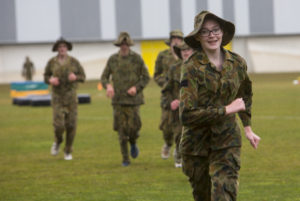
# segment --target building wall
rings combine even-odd
[[[259,73],[296,72],[300,72],[300,36],[275,36],[273,37],[235,37],[232,43],[232,50],[245,58],[248,64],[248,72]],[[33,78],[35,81],[39,81],[43,80],[43,74],[47,61],[56,54],[52,52],[51,53],[52,45],[48,44],[28,44],[24,45],[4,45],[0,46],[0,83],[8,83],[14,81],[20,81],[24,79],[21,76],[21,71],[25,56],[29,56],[34,63],[36,68],[36,73]],[[74,43],[74,48],[69,54],[79,59],[85,70],[88,80],[92,80],[99,79],[101,74],[110,55],[118,51],[117,47],[113,46],[111,42],[94,43],[87,42],[83,43]],[[141,54],[143,57],[150,73],[153,74],[155,60],[158,52],[166,48],[167,48],[163,41],[158,40],[154,41],[135,41],[135,46],[133,46],[133,50]]]
[[[150,1],[142,0],[43,0],[0,0],[0,44],[39,43],[54,42],[58,37],[62,36],[74,42],[88,42],[110,41],[116,38],[119,32],[124,31],[128,31],[134,39],[141,40],[163,39],[168,37],[170,30],[177,29],[183,30],[184,34],[188,34],[193,28],[193,24],[194,16],[202,10],[209,10],[222,17],[235,23],[237,36],[277,35],[288,34],[300,34],[300,13],[298,10],[300,6],[300,1],[296,0],[197,0],[152,0]]]
[[[86,69],[88,79],[98,79],[109,56],[118,50],[112,44],[120,31],[128,31],[136,42],[134,49],[143,55],[150,73],[153,73],[154,63],[157,53],[161,50],[167,48],[162,41],[169,37],[170,29],[181,29],[186,35],[193,30],[194,16],[202,10],[208,10],[236,24],[236,36],[233,41],[232,48],[246,58],[250,72],[284,72],[299,71],[300,67],[299,53],[300,33],[300,12],[298,12],[300,1],[296,0],[176,0],[64,0],[0,0],[0,79],[0,83],[22,80],[20,73],[25,57],[29,56],[35,64],[37,69],[35,80],[42,80],[42,74],[47,60],[55,54],[50,51],[53,42],[62,36],[74,43],[74,50],[70,54],[78,58]]]

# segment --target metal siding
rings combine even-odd
[[[133,39],[134,38],[142,38],[142,34],[141,15],[141,1],[139,0],[125,0],[127,1],[121,0],[116,0],[116,18],[117,32],[127,31]]]
[[[196,1],[194,0],[181,0],[182,10],[182,30],[185,36],[186,35],[188,34],[193,30],[194,26],[194,18],[196,15]]]
[[[250,16],[250,30],[251,34],[273,34],[274,32],[274,11],[273,0],[250,0],[249,2]]]
[[[61,34],[60,29],[59,0],[42,0],[44,1],[36,0],[16,0],[15,3],[16,3],[17,35],[17,41],[20,42],[30,43],[31,42],[47,42],[56,40]]]
[[[196,10],[197,8],[196,12],[197,14],[204,10],[208,10],[208,0],[196,0]]]
[[[0,42],[4,43],[7,42],[16,42],[16,25],[15,6],[15,1],[9,0],[1,0],[0,3]]]
[[[169,37],[170,27],[169,1],[167,0],[152,0],[150,1],[141,1],[141,6],[142,20],[141,24],[142,28],[142,35],[143,39],[155,39],[159,38],[160,39]],[[153,15],[153,10],[155,10],[155,15]]]
[[[276,34],[299,34],[300,32],[300,14],[299,10],[300,6],[300,1],[298,0],[284,0],[286,1],[278,0],[274,0],[274,30]]]
[[[223,0],[209,0],[208,3],[208,10],[218,16],[222,18],[223,16]],[[227,0],[226,1],[227,3]]]
[[[86,40],[94,40],[100,39],[100,35],[101,31],[100,29],[99,0],[84,0],[86,1],[78,0],[61,0],[60,3],[61,25],[61,31],[63,36],[70,40],[79,40],[77,41]]]
[[[223,15],[224,19],[228,20],[234,23],[235,23],[234,8],[234,0],[226,0],[223,4]]]
[[[236,35],[248,35],[250,34],[249,15],[249,1],[247,0],[235,0],[234,4],[235,16]]]
[[[115,0],[108,0],[110,1],[104,0],[99,0],[100,19],[100,23],[101,39],[106,40],[111,40],[116,38],[117,37],[116,28],[116,21],[115,4]]]
[[[181,10],[181,0],[171,0],[169,4],[170,8],[170,24],[171,30],[173,30],[177,29],[182,30],[182,22],[181,15],[182,17]]]

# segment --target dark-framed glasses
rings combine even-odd
[[[215,28],[211,30],[206,29],[202,29],[199,31],[200,35],[206,37],[210,35],[211,32],[213,35],[219,35],[221,33],[221,29],[219,28]]]

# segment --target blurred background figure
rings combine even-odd
[[[33,76],[35,72],[34,64],[33,63],[28,56],[27,56],[23,65],[22,74],[22,75],[25,79],[27,81],[31,81],[33,78]]]
[[[167,75],[170,67],[174,64],[179,60],[177,56],[174,51],[173,47],[181,43],[183,39],[183,35],[182,31],[178,30],[174,30],[170,32],[169,38],[164,42],[171,47],[165,50],[161,51],[157,57],[155,64],[154,80],[161,88],[166,84],[167,80]],[[162,159],[167,159],[170,155],[170,149],[173,143],[174,134],[172,130],[172,112],[167,101],[167,97],[162,92],[161,97],[161,104],[160,102],[161,110],[161,120],[159,128],[163,133],[164,144],[161,151],[161,155]]]
[[[183,42],[178,45],[174,46],[174,50],[176,54],[179,59],[176,63],[171,66],[168,72],[167,77],[167,81],[163,88],[162,89],[162,94],[166,97],[167,97],[166,101],[169,109],[170,107],[172,114],[171,120],[172,124],[172,125],[171,129],[174,134],[174,141],[176,145],[176,146],[173,153],[174,153],[175,166],[177,168],[182,168],[181,155],[179,151],[179,146],[181,137],[182,129],[182,125],[179,119],[179,107],[180,99],[179,101],[180,84],[180,80],[181,72],[184,62],[188,60],[188,58],[192,55],[194,50],[190,47],[184,42]]]

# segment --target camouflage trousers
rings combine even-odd
[[[178,117],[172,124],[172,131],[174,134],[174,140],[176,147],[175,146],[174,156],[175,162],[181,163],[181,157],[182,159],[181,154],[179,148],[181,138],[182,130],[182,126],[179,120],[179,115],[178,113],[174,113],[178,115],[177,117]]]
[[[169,147],[173,145],[174,135],[172,127],[173,121],[173,112],[171,110],[162,108],[161,121],[159,128],[159,129],[163,131],[163,138],[165,142],[165,144],[169,146]]]
[[[240,147],[234,147],[216,151],[211,151],[207,157],[184,155],[182,155],[183,165],[183,171],[189,178],[190,183],[193,189],[194,201],[237,201],[238,181],[238,172],[240,168]]]
[[[123,158],[123,162],[129,162],[128,146],[128,142],[131,144],[136,144],[137,139],[139,136],[139,131],[141,127],[141,121],[139,113],[139,106],[130,106],[115,105],[113,106],[114,120],[114,130],[118,132],[119,136],[119,140],[121,152]]]
[[[77,103],[75,102],[71,104],[65,105],[62,104],[57,102],[52,102],[53,112],[53,122],[55,137],[55,142],[60,145],[63,141],[63,134],[66,130],[66,139],[65,150],[64,148],[65,153],[71,153],[72,151],[72,147],[74,139],[76,133],[77,119]]]

